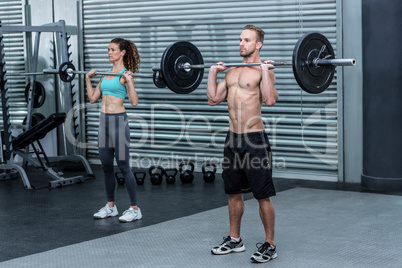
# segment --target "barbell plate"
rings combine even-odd
[[[314,66],[313,61],[314,58],[320,57],[320,59],[324,58],[329,55],[330,55],[329,59],[334,58],[334,52],[330,43],[326,37],[319,33],[307,33],[301,37],[294,47],[292,62],[293,62],[293,72],[296,80],[301,88],[305,91],[312,94],[317,94],[321,93],[328,88],[333,79],[335,71],[335,66],[331,65],[326,65]],[[323,46],[325,46],[325,50],[320,53]]]
[[[186,69],[182,67],[186,64],[203,64],[203,58],[197,47],[191,43],[186,41],[179,41],[167,47],[164,52],[161,59],[161,76],[167,87],[177,94],[188,94],[195,90],[199,85],[203,79],[204,69]]]
[[[35,89],[33,93],[33,108],[39,108],[44,104],[46,97],[46,91],[43,85],[43,84],[38,81],[35,81]],[[25,89],[25,95],[24,93],[25,99],[25,100],[28,104],[29,98],[29,90],[32,84],[28,83]]]
[[[76,70],[74,65],[71,62],[67,61],[68,62],[63,62],[59,67],[59,75],[60,79],[64,82],[70,82],[75,79],[75,74],[73,73],[70,74],[66,71],[70,69],[74,71]]]
[[[43,114],[39,113],[33,113],[31,119],[31,127],[33,127],[39,123],[41,121],[45,119],[45,116]],[[26,125],[27,123],[27,117],[26,115],[23,121],[23,125]]]
[[[166,86],[166,84],[163,78],[160,73],[160,71],[153,71],[153,81],[155,86],[159,88],[165,88]]]

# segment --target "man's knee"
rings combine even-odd
[[[243,194],[229,194],[229,201],[236,202],[243,202]]]
[[[257,199],[260,206],[273,206],[273,203],[271,199],[269,198],[271,197],[269,197],[265,198]]]

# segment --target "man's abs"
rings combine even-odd
[[[260,131],[264,129],[261,117],[261,104],[259,92],[259,88],[253,90],[238,88],[229,88],[229,93],[227,99],[229,113],[230,123],[230,130],[236,133],[242,133]]]
[[[260,90],[261,72],[260,67],[256,67],[243,67],[231,68],[227,73],[225,78],[228,89],[227,99],[230,121],[230,128],[233,132],[240,133],[259,131],[264,129],[264,128],[261,118],[261,109],[262,103]]]

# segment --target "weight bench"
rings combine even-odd
[[[61,173],[57,173],[51,169],[49,160],[39,140],[42,139],[52,130],[64,123],[66,117],[66,113],[55,113],[46,118],[35,125],[12,140],[13,151],[29,163],[38,168],[42,168],[53,180],[49,181],[49,188],[59,187],[79,182],[83,182],[84,178],[83,176],[76,176],[68,178],[64,178]],[[30,145],[31,145],[36,155],[36,159],[29,154],[25,148]],[[36,142],[37,146],[34,146]]]

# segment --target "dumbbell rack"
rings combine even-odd
[[[2,107],[3,125],[2,137],[0,138],[2,146],[0,149],[0,170],[16,170],[19,174],[24,184],[27,189],[33,189],[25,171],[22,166],[13,162],[14,154],[20,155],[24,160],[24,166],[26,161],[38,168],[38,162],[29,155],[28,146],[24,153],[22,150],[13,150],[12,141],[10,116],[8,98],[8,94],[3,35],[3,31],[18,32],[36,32],[34,53],[32,60],[32,71],[37,72],[38,56],[40,38],[41,32],[51,32],[56,33],[57,44],[60,44],[58,53],[61,57],[60,61],[63,62],[69,61],[70,53],[69,54],[68,36],[66,30],[65,22],[61,19],[60,21],[40,26],[2,26],[0,20],[0,82]],[[93,177],[93,173],[86,158],[76,153],[76,145],[65,141],[65,155],[49,157],[50,161],[61,161],[65,160],[70,161],[81,162],[86,170],[87,176]],[[65,94],[63,103],[65,112],[72,112],[72,119],[70,124],[65,126],[76,138],[80,134],[76,131],[78,126],[76,122],[78,117],[74,115],[75,111],[73,107],[76,102],[74,98],[76,94],[73,90],[74,85],[70,82],[62,85],[67,87],[67,91],[71,94]],[[84,180],[83,176],[77,176],[70,178],[64,178],[61,174],[54,171],[48,166],[41,163],[41,166],[53,180],[49,182],[49,187],[56,187],[80,182]],[[30,128],[32,124],[33,105],[36,75],[30,75],[30,85],[28,97],[26,129]]]

